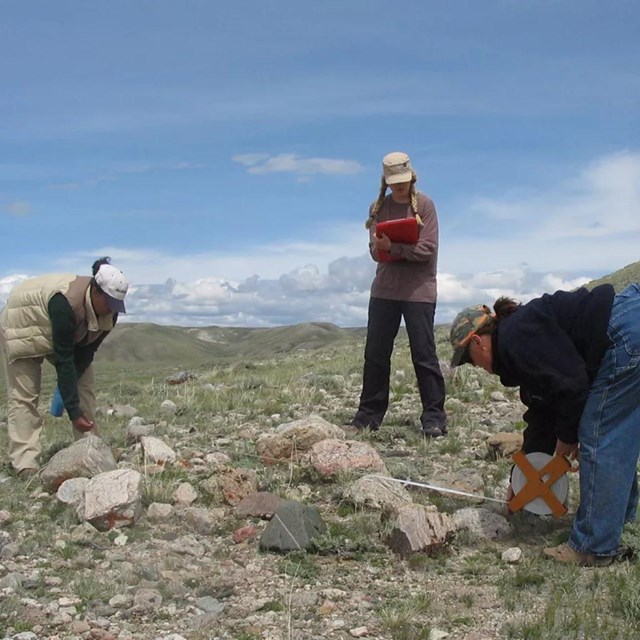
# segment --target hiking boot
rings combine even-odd
[[[34,477],[38,474],[38,468],[25,468],[18,471],[17,475],[20,480],[27,481]]]
[[[429,438],[435,438],[445,436],[447,435],[447,429],[445,425],[439,425],[431,424],[422,427],[422,433],[424,437]]]
[[[380,427],[380,423],[373,418],[368,417],[365,413],[359,411],[349,424],[344,426],[350,427],[352,430],[354,429],[359,432],[367,429],[371,431],[378,431]]]
[[[362,432],[364,430],[361,428],[359,428],[355,426],[355,425],[351,423],[347,423],[340,426],[343,432],[347,435],[355,435]]]
[[[598,556],[592,554],[577,552],[565,542],[555,547],[545,548],[543,553],[547,556],[559,562],[567,564],[573,564],[585,567],[603,567],[611,565],[616,556]]]

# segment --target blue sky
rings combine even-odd
[[[132,281],[127,320],[165,324],[267,326],[325,320],[343,326],[364,326],[374,265],[368,254],[364,221],[379,184],[381,157],[397,149],[410,154],[418,176],[418,186],[435,200],[440,222],[438,322],[449,322],[464,304],[489,303],[503,293],[524,299],[559,288],[568,288],[640,260],[640,4],[634,1],[541,0],[456,1],[406,0],[400,9],[379,0],[271,1],[137,0],[32,2],[0,0],[0,304],[14,284],[25,277],[55,271],[87,273],[94,258],[108,254]]]

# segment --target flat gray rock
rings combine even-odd
[[[262,535],[259,543],[260,549],[281,552],[287,552],[305,549],[309,548],[313,539],[326,531],[326,526],[318,511],[312,507],[298,502],[286,501],[278,508]]]

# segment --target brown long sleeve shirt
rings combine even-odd
[[[395,258],[402,258],[391,262],[379,262],[373,239],[375,232],[375,222],[370,229],[370,241],[369,245],[371,256],[378,264],[371,289],[371,297],[395,300],[436,303],[437,285],[436,279],[438,248],[438,221],[435,206],[431,199],[423,193],[418,192],[418,212],[423,222],[417,244],[391,243],[390,254]],[[397,203],[388,195],[377,214],[377,222],[411,217],[415,216],[410,203]]]

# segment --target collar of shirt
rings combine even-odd
[[[113,318],[113,312],[102,316],[98,316],[95,311],[91,302],[91,287],[88,287],[85,296],[85,305],[87,312],[87,318],[86,316],[88,331],[91,332],[108,331],[112,330],[114,325]]]

